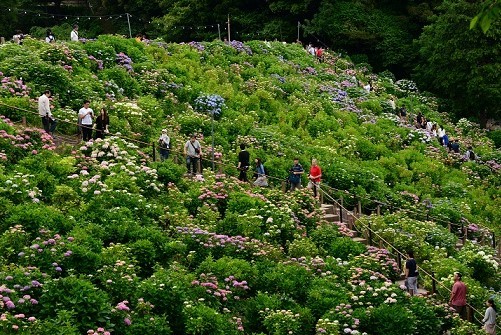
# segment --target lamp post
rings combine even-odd
[[[212,167],[213,173],[215,170],[215,161],[214,163],[215,158],[215,154],[214,131],[214,111],[215,110],[211,111],[211,128],[212,146]]]

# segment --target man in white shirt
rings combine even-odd
[[[50,99],[51,94],[50,90],[46,90],[38,99],[38,108],[39,114],[41,118],[44,130],[48,133],[52,135],[56,127],[57,123],[51,112],[50,107],[50,102],[49,97]]]
[[[83,141],[88,141],[91,139],[92,135],[93,118],[94,116],[93,111],[90,107],[89,109],[90,104],[90,100],[85,100],[83,104],[83,107],[79,110],[78,117],[80,121],[80,123],[82,127]]]
[[[72,32],[71,30],[70,40],[76,42],[80,41],[79,40],[78,33],[78,25],[74,25],[73,28]]]

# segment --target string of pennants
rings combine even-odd
[[[128,13],[100,15],[73,15],[65,14],[45,13],[38,11],[14,8],[7,8],[8,12],[16,12],[23,15],[30,15],[47,18],[62,18],[66,20],[71,19],[73,22],[81,20],[89,20],[94,19],[103,20],[108,20],[126,18],[133,19],[132,15]],[[189,30],[193,31],[202,30],[210,30],[219,29],[222,31],[227,31],[226,21],[224,24],[214,24],[199,26],[171,26],[170,28],[166,28],[167,31],[178,30]],[[232,30],[232,34],[238,35],[242,37],[260,36],[265,34],[257,31],[253,33],[242,33],[237,30]],[[162,23],[149,20],[144,20],[141,18],[137,18],[137,21],[152,24],[160,25]]]

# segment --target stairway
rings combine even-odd
[[[367,244],[367,239],[358,236],[359,232],[354,229],[354,220],[353,215],[345,210],[341,213],[338,208],[331,204],[322,204],[321,207],[324,213],[323,218],[328,222],[338,225],[341,229],[343,234],[347,236],[350,236],[353,241],[360,243]],[[341,223],[341,218],[340,214],[342,214],[343,221]]]
[[[331,204],[321,204],[321,208],[324,214],[323,218],[328,222],[335,224],[341,227],[345,225],[346,229],[341,228],[343,234],[351,236],[351,239],[356,242],[361,243],[368,245],[368,242],[366,238],[358,236],[359,232],[354,229],[354,223],[355,219],[352,213],[345,210],[341,213],[340,213],[338,207]],[[426,296],[430,293],[426,290],[418,287],[418,292],[414,294],[417,296]],[[402,279],[395,281],[395,285],[401,286],[405,286],[405,279]],[[343,223],[340,221],[341,217],[340,214],[342,214]],[[460,242],[462,248],[461,240],[458,244],[458,246]]]

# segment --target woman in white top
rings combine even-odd
[[[486,304],[487,308],[485,312],[485,315],[482,321],[484,324],[484,329],[487,334],[495,335],[496,333],[496,319],[497,309],[495,305],[494,301],[492,298],[487,300]]]

